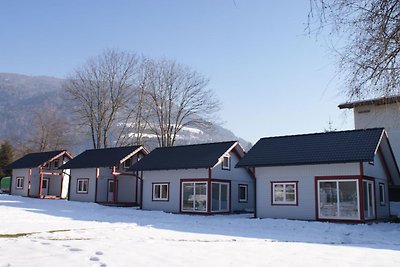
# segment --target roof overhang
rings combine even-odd
[[[395,103],[400,103],[400,95],[395,95],[397,96],[388,96],[377,98],[364,100],[349,102],[343,103],[339,105],[338,104],[339,109],[350,109],[361,106],[372,105],[383,105]]]

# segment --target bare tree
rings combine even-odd
[[[309,25],[309,30],[329,28],[332,35],[340,38],[339,45],[334,47],[339,57],[339,70],[344,80],[347,92],[350,98],[362,98],[366,96],[377,96],[398,94],[400,86],[400,4],[398,0],[310,0]]]
[[[31,139],[26,143],[25,148],[26,151],[35,152],[40,152],[52,150],[66,149],[70,147],[72,143],[72,139],[69,132],[68,122],[63,118],[57,114],[55,110],[50,108],[43,108],[39,111],[33,112],[32,129],[33,129]]]
[[[174,146],[178,138],[178,134],[184,127],[195,126],[206,126],[210,125],[213,116],[220,106],[213,93],[208,87],[208,80],[198,73],[171,60],[152,60],[148,59],[145,63],[145,67],[146,79],[144,83],[146,98],[145,102],[147,111],[149,115],[147,119],[149,129],[158,139],[159,146],[163,147],[168,146]]]
[[[90,59],[81,67],[75,70],[68,78],[64,87],[70,101],[72,99],[73,109],[78,116],[79,123],[90,131],[93,147],[97,149],[109,146],[112,130],[120,123],[124,123],[129,117],[130,112],[126,110],[131,100],[136,88],[137,69],[139,64],[139,57],[134,54],[113,49],[109,49],[104,51],[101,55]]]

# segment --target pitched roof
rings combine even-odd
[[[396,103],[400,102],[400,95],[396,95],[392,96],[387,96],[378,98],[363,100],[356,101],[343,103],[337,106],[341,109],[345,109],[345,108],[349,109],[360,106],[371,105],[382,105]]]
[[[71,169],[88,168],[107,167],[111,167],[119,164],[121,160],[141,147],[142,146],[130,146],[126,147],[109,148],[101,149],[95,149],[87,150],[77,156],[60,167],[60,169]]]
[[[60,150],[58,151],[52,151],[44,152],[32,153],[28,154],[8,165],[3,168],[8,170],[15,169],[33,168],[37,167],[42,164],[63,153],[68,152],[65,150]]]
[[[260,139],[246,155],[239,161],[236,167],[265,166],[305,165],[310,164],[319,164],[370,161],[374,160],[375,151],[384,132],[384,128],[374,128],[372,129],[367,129],[321,133],[298,135],[276,137],[264,138]]]
[[[158,148],[154,149],[151,153],[132,166],[129,170],[133,171],[152,170],[188,169],[205,168],[213,167],[218,161],[221,156],[237,143],[237,141],[231,141],[227,142],[200,144]]]

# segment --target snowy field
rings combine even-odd
[[[46,200],[0,195],[0,266],[191,266],[350,266],[400,266],[400,224],[383,223],[368,225],[356,225],[265,219],[250,219],[248,215],[202,216],[179,215],[137,210],[133,208],[106,207],[90,203],[71,202],[60,200]],[[400,214],[400,204],[392,209]]]

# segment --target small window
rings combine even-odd
[[[380,201],[380,205],[384,205],[386,204],[385,193],[385,184],[383,183],[379,183],[379,193]]]
[[[88,185],[89,179],[78,179],[77,182],[77,193],[80,194],[87,194],[88,192]]]
[[[53,164],[53,168],[56,169],[58,169],[59,165],[59,160],[54,160]]]
[[[17,177],[16,180],[16,189],[23,189],[24,185],[24,177]]]
[[[47,162],[43,164],[43,169],[49,170],[50,168],[50,164]]]
[[[248,185],[242,184],[240,184],[238,188],[239,192],[238,191],[239,198],[239,202],[248,202]]]
[[[279,205],[297,205],[297,182],[272,182],[272,204]]]
[[[167,183],[156,183],[158,184],[153,184],[153,196],[152,200],[155,201],[168,201],[169,199],[169,184]]]
[[[222,165],[222,169],[226,170],[230,170],[230,157],[229,155],[225,155],[223,158]]]
[[[128,159],[124,161],[123,165],[124,169],[127,169],[131,167],[131,160],[132,162],[131,158],[128,158]]]

